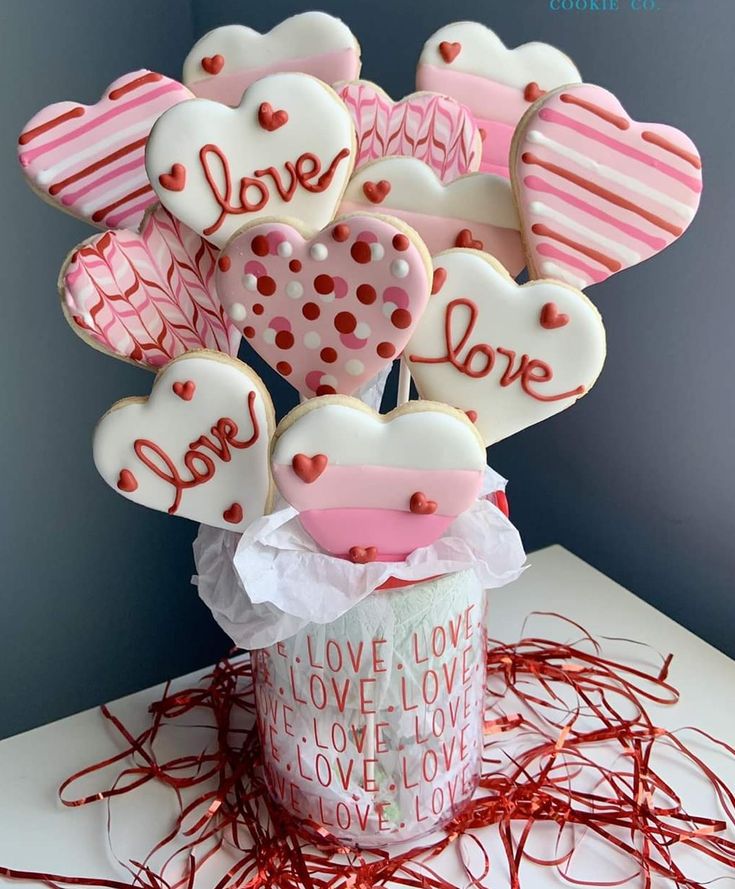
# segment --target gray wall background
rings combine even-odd
[[[0,738],[210,663],[229,647],[190,585],[193,525],[134,506],[116,495],[95,475],[89,439],[97,418],[119,397],[147,393],[152,376],[90,350],[69,330],[58,307],[54,281],[66,253],[91,230],[39,201],[23,183],[14,155],[17,134],[27,119],[44,104],[69,98],[92,103],[112,79],[139,66],[176,76],[192,41],[214,26],[241,21],[264,31],[283,18],[314,5],[345,18],[362,43],[364,77],[377,81],[396,98],[412,90],[416,57],[426,36],[449,20],[474,19],[494,27],[509,46],[539,38],[568,51],[588,81],[611,87],[634,117],[671,122],[692,135],[704,158],[705,190],[700,214],[686,236],[664,254],[589,290],[606,321],[610,357],[594,393],[573,409],[492,449],[490,462],[509,478],[513,515],[529,550],[558,541],[728,653],[734,656],[735,496],[732,343],[735,332],[732,276],[735,118],[732,109],[734,3],[730,0],[659,0],[655,12],[635,12],[622,0],[618,12],[551,12],[547,0],[334,0],[330,2],[218,0],[127,0],[121,13],[94,0],[0,0],[2,111],[0,238],[3,322],[0,328],[2,515],[0,606]],[[264,371],[282,413],[295,402],[294,396]]]

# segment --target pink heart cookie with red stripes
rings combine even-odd
[[[81,219],[102,228],[138,227],[145,211],[157,199],[146,174],[144,159],[145,145],[152,126],[162,113],[182,101],[192,98],[192,93],[180,83],[157,73],[143,69],[126,74],[109,85],[101,99],[94,106],[68,101],[50,105],[40,111],[26,124],[18,139],[18,156],[24,174],[30,185],[42,198]]]
[[[385,365],[400,355],[427,303],[432,275],[430,255],[414,233],[393,219],[371,214],[357,214],[340,218],[317,233],[309,233],[283,221],[264,222],[244,228],[227,243],[220,257],[216,285],[221,304],[254,349],[303,395],[350,394],[365,384]]]
[[[352,116],[357,134],[357,167],[375,159],[392,156],[406,156],[418,158],[432,168],[442,181],[448,182],[463,174],[478,170],[481,162],[482,146],[480,131],[468,109],[452,98],[432,92],[416,92],[396,102],[377,85],[365,80],[335,85]]]
[[[580,289],[601,281],[660,252],[685,232],[697,211],[702,189],[702,165],[696,146],[685,134],[671,126],[633,121],[614,95],[599,87],[587,84],[560,88],[539,100],[521,121],[512,145],[512,177],[529,255],[529,267],[534,277],[556,278]]]
[[[356,399],[325,397],[306,401],[282,420],[276,431],[272,456],[272,475],[284,499],[297,509],[302,526],[327,553],[361,564],[372,561],[402,561],[417,548],[431,545],[479,496],[486,463],[485,447],[475,427],[463,413],[442,404],[416,401],[382,416]]]
[[[214,289],[217,249],[180,222],[159,204],[144,219],[140,231],[120,230],[98,235],[82,243],[71,253],[61,271],[59,281],[62,309],[73,330],[90,345],[113,356],[150,369],[157,369],[185,352],[201,349],[209,349],[236,356],[241,335],[224,312]]]

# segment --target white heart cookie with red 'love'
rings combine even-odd
[[[162,115],[153,128],[146,150],[146,170],[159,199],[173,214],[219,247],[242,225],[271,216],[292,216],[317,229],[332,220],[352,169],[355,138],[350,114],[331,88],[314,78],[302,73],[284,73],[261,78],[246,91],[236,109],[205,99],[193,99]]]
[[[702,189],[702,164],[695,145],[687,135],[671,126],[633,121],[614,95],[600,87],[586,84],[564,87],[543,97],[523,118],[513,139],[511,173],[529,255],[529,270],[537,277],[554,277],[580,288],[599,282],[658,253],[684,233],[696,214]]]
[[[93,452],[95,465],[107,484],[135,503],[216,527],[240,532],[271,507],[271,483],[269,469],[269,448],[274,425],[273,409],[267,390],[247,365],[215,352],[199,351],[175,359],[157,375],[149,399],[129,398],[116,403],[101,419],[94,433]]]
[[[469,413],[488,446],[571,406],[595,383],[605,361],[605,332],[599,313],[584,294],[559,281],[541,280],[519,286],[493,258],[478,251],[456,249],[434,256],[435,291],[404,353],[421,396],[450,404]]]
[[[224,308],[248,342],[270,365],[305,396],[355,392],[400,354],[426,305],[431,283],[431,258],[416,234],[397,220],[372,214],[358,214],[339,218],[319,232],[311,233],[278,219],[250,226],[237,233],[224,249],[218,261],[216,288]]]
[[[483,441],[463,413],[437,403],[414,401],[385,415],[378,414],[358,400],[337,396],[315,398],[294,409],[277,427],[272,458],[274,480],[284,498],[298,510],[302,526],[327,553],[361,563],[373,561],[402,561],[418,547],[428,546],[446,531],[456,517],[473,505],[480,492],[486,462]]]

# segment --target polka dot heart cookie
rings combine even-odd
[[[391,218],[366,213],[342,217],[317,233],[310,233],[284,221],[273,220],[244,228],[229,241],[219,258],[216,287],[226,311],[255,350],[305,397],[337,393],[350,394],[366,383],[387,363],[400,355],[427,303],[432,281],[431,258],[412,229]]]

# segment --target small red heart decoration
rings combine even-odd
[[[569,315],[564,313],[559,312],[555,303],[550,302],[543,305],[540,315],[540,320],[541,326],[547,329],[554,329],[562,327],[569,323]]]
[[[304,454],[296,454],[293,458],[292,463],[292,467],[297,476],[306,484],[310,484],[316,481],[326,468],[328,464],[328,457],[323,454],[317,454],[311,457]]]
[[[128,493],[134,492],[138,487],[138,483],[132,472],[127,469],[122,469],[117,482],[117,488],[121,491]]]
[[[433,273],[431,294],[434,295],[440,291],[446,280],[447,274],[444,268],[439,267],[434,269]]]
[[[390,192],[391,188],[391,184],[386,180],[381,180],[377,182],[366,181],[363,185],[363,191],[368,200],[372,203],[377,204],[381,203],[387,196]]]
[[[476,410],[468,410],[464,412],[472,424],[476,423],[478,415]]]
[[[179,192],[183,190],[186,184],[186,168],[181,163],[175,163],[171,168],[170,172],[159,175],[159,182],[164,188],[170,191]]]
[[[455,242],[455,246],[459,248],[467,248],[479,250],[483,250],[483,242],[473,238],[473,235],[470,229],[465,228],[460,231],[457,236]]]
[[[184,401],[189,401],[193,398],[196,388],[194,381],[189,380],[184,382],[175,382],[172,387],[175,394]]]
[[[449,64],[455,60],[462,50],[462,45],[458,42],[441,41],[439,45],[439,51],[441,56],[445,63]]]
[[[221,54],[216,54],[209,57],[203,57],[201,61],[201,66],[209,75],[217,75],[223,68],[225,60]]]
[[[241,505],[234,501],[223,513],[223,519],[229,523],[238,524],[243,520],[243,510]]]
[[[268,131],[275,131],[288,122],[288,114],[284,109],[274,110],[270,103],[264,102],[259,106],[258,115],[258,120],[261,127]]]
[[[377,556],[377,550],[375,546],[362,547],[360,546],[352,546],[349,551],[349,556],[351,561],[356,564],[366,564],[375,561]]]
[[[438,510],[438,505],[436,501],[428,500],[423,492],[415,492],[410,499],[410,511],[415,514],[422,515],[433,515]]]
[[[545,95],[547,91],[540,88],[537,82],[531,82],[526,85],[524,92],[524,97],[525,101],[532,103],[538,100],[541,96]]]

